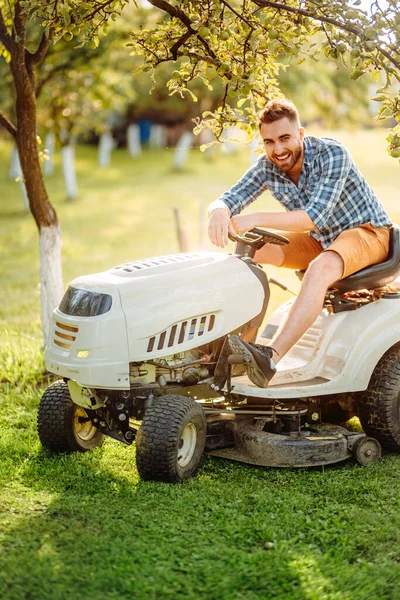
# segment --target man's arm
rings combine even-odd
[[[286,231],[305,232],[323,228],[329,220],[334,211],[338,209],[338,205],[353,161],[346,149],[340,145],[328,147],[321,160],[321,173],[312,195],[304,210],[295,210],[284,213],[256,213],[249,215],[233,216],[231,223],[237,233],[244,232],[257,226]]]
[[[210,205],[208,210],[209,216],[209,222],[208,231],[211,242],[220,247],[225,247],[228,242],[228,227],[233,234],[235,232],[230,223],[230,217],[241,212],[243,208],[256,199],[267,187],[262,176],[264,169],[264,164],[261,158],[256,164],[251,167],[233,187]]]
[[[212,243],[217,246],[223,248],[228,244],[228,231],[230,224],[230,211],[228,207],[218,207],[211,210],[212,206],[210,204],[209,213],[208,234]]]
[[[288,212],[265,212],[253,213],[246,215],[237,215],[232,217],[231,222],[231,227],[236,234],[251,230],[255,227],[262,227],[277,230],[297,232],[306,232],[317,229],[311,218],[305,210],[296,210]]]

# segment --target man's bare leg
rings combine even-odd
[[[263,264],[267,264],[280,267],[283,263],[284,259],[284,252],[281,246],[269,243],[268,243],[255,253],[254,260],[258,263]]]
[[[334,251],[327,251],[322,253],[311,262],[304,276],[300,292],[289,312],[285,322],[281,326],[269,345],[277,351],[272,358],[276,365],[290,349],[302,336],[317,318],[322,308],[326,292],[329,286],[342,277],[344,266],[342,258]]]

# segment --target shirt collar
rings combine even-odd
[[[304,136],[304,151],[303,164],[310,165],[312,164],[313,158],[313,144],[312,140],[313,139],[308,136]]]

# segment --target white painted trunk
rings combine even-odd
[[[54,171],[54,162],[55,140],[55,136],[53,132],[48,132],[46,136],[45,142],[45,146],[47,153],[48,159],[44,163],[43,172],[46,177],[53,175]]]
[[[30,211],[28,195],[27,194],[26,188],[23,176],[21,171],[21,175],[18,181],[20,186],[24,204],[25,209],[28,213]]]
[[[155,124],[156,125],[152,125],[150,133],[149,144],[150,147],[156,149],[165,148],[166,144],[166,130],[164,126]]]
[[[21,169],[18,152],[16,145],[13,145],[12,150],[11,158],[9,168],[8,175],[8,179],[11,181],[15,181],[18,176],[19,178],[20,172],[21,174]]]
[[[61,249],[61,235],[59,225],[48,227],[41,227],[39,241],[40,249],[40,276],[41,298],[41,309],[43,333],[45,345],[47,342],[49,333],[52,314],[53,310],[57,307],[60,302],[64,292],[62,274]]]
[[[114,147],[114,141],[112,136],[110,132],[105,132],[100,135],[98,150],[98,163],[101,168],[105,168],[109,166],[111,161],[111,153]]]
[[[177,144],[174,156],[174,168],[179,170],[183,168],[187,160],[190,148],[191,148],[193,139],[193,134],[190,132],[184,132],[180,138]]]
[[[72,200],[76,199],[78,193],[77,186],[75,163],[75,149],[73,144],[69,144],[62,147],[61,152],[62,160],[63,172],[67,195],[68,200]]]
[[[14,181],[18,181],[21,189],[25,209],[27,212],[30,210],[28,197],[25,184],[19,157],[18,151],[15,145],[13,147],[8,176],[10,180]]]
[[[138,124],[131,124],[127,130],[127,144],[129,153],[132,157],[136,157],[140,156],[142,152],[140,138],[140,130]]]

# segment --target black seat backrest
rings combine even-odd
[[[400,229],[398,225],[393,225],[390,230],[389,251],[387,259],[383,262],[374,265],[370,265],[359,271],[349,276],[334,283],[330,288],[335,288],[341,292],[356,291],[362,289],[375,289],[383,286],[393,281],[400,273]]]
[[[359,271],[343,279],[337,281],[331,285],[329,289],[336,289],[343,293],[350,291],[355,291],[363,289],[375,289],[381,287],[393,281],[396,277],[400,275],[400,229],[398,225],[394,224],[390,229],[389,248],[388,256],[386,261],[376,264],[370,265]],[[296,274],[301,281],[306,271],[296,271]]]

